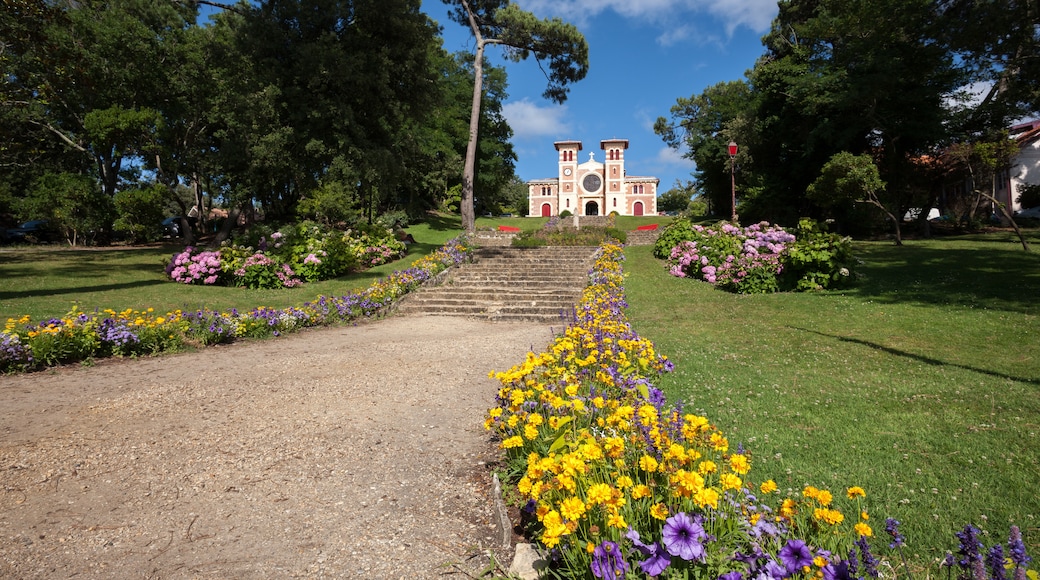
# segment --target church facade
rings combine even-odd
[[[657,215],[656,201],[659,179],[654,177],[627,176],[624,157],[630,143],[624,139],[601,140],[600,146],[604,154],[604,162],[595,161],[595,152],[589,152],[589,159],[583,163],[578,163],[578,157],[582,149],[582,141],[560,141],[554,143],[558,156],[558,177],[529,180],[529,216],[536,217],[557,216],[567,210],[573,215],[586,216],[607,215],[613,212],[626,216]]]

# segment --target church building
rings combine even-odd
[[[601,162],[595,160],[595,152],[590,152],[588,161],[578,164],[577,157],[582,148],[582,141],[560,141],[554,143],[558,156],[558,177],[529,181],[529,216],[538,217],[556,216],[565,211],[573,215],[586,216],[608,215],[612,212],[627,216],[657,215],[656,201],[659,179],[654,177],[628,176],[625,168],[624,153],[629,144],[627,139],[601,140],[600,146],[604,153],[605,161]]]

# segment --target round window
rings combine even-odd
[[[598,192],[602,184],[602,180],[598,175],[594,174],[590,174],[585,176],[582,182],[584,189],[589,192]]]

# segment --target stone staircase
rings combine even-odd
[[[496,321],[532,321],[559,323],[569,320],[585,286],[598,247],[542,247],[538,248],[482,247],[474,251],[474,261],[448,270],[447,277],[438,285],[425,287],[403,298],[396,306],[396,312],[475,317]]]

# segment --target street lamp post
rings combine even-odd
[[[735,204],[735,158],[737,154],[738,146],[733,140],[728,145],[728,152],[731,162],[731,220],[735,225],[737,221],[737,216]]]

